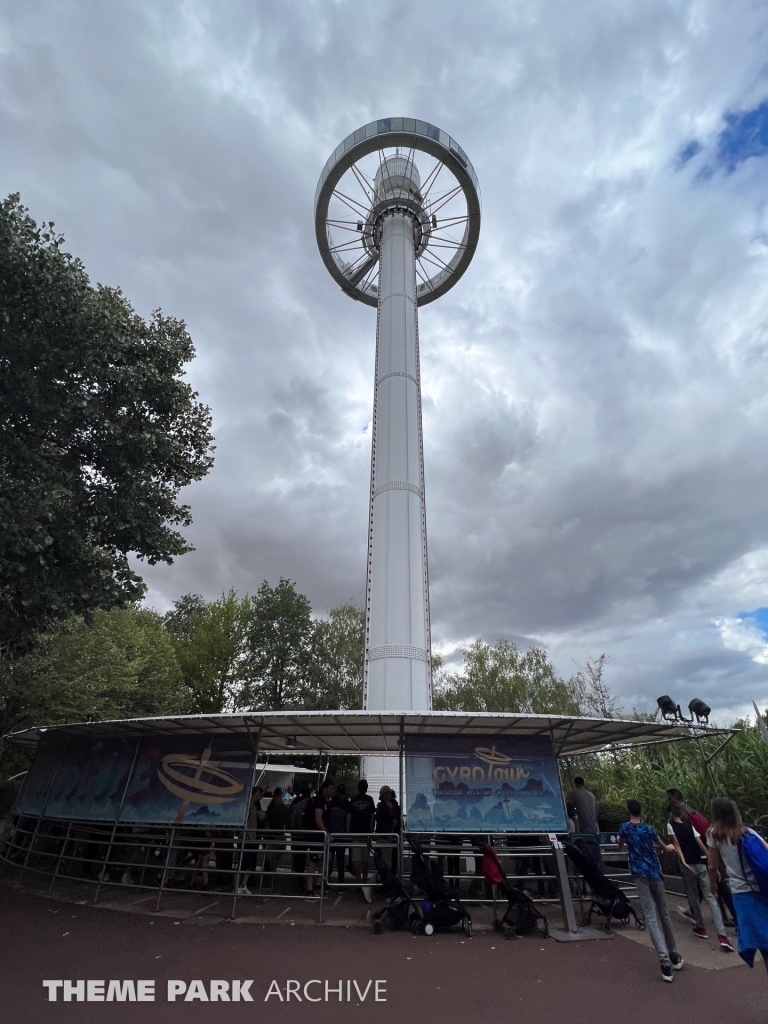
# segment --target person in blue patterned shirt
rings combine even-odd
[[[681,970],[684,960],[677,950],[675,938],[665,899],[663,875],[655,848],[657,844],[668,852],[675,852],[674,846],[663,841],[652,827],[642,821],[642,808],[637,800],[630,799],[626,802],[631,821],[623,823],[618,830],[618,849],[627,848],[630,872],[637,890],[642,910],[651,939],[659,957],[663,981],[673,981],[672,970]]]

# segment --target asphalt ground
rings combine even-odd
[[[663,1019],[678,1024],[765,1024],[768,1019],[768,976],[759,961],[755,969],[712,970],[686,965],[671,985],[663,982],[652,949],[618,935],[609,941],[563,944],[531,937],[508,941],[486,931],[468,940],[459,933],[416,938],[405,932],[374,936],[370,930],[343,926],[221,923],[188,927],[170,917],[151,917],[47,900],[0,883],[0,1020],[17,1024],[140,1024],[275,1022],[316,1024],[358,1022],[500,1021],[504,1024],[592,1024],[605,1020],[636,1024]],[[155,980],[156,1002],[74,1002],[48,1001],[42,979]],[[253,1002],[166,1001],[167,980],[201,981],[208,992],[210,980],[253,980],[249,990]],[[320,1002],[285,1000],[287,980],[299,982],[299,995],[313,978],[321,983],[307,989]],[[363,1002],[356,993],[378,979],[381,1002],[373,1002],[374,984]],[[271,987],[283,994],[264,1000]],[[333,990],[342,981],[342,1002]],[[324,982],[332,989],[326,1003]]]

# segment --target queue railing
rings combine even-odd
[[[160,909],[163,896],[173,892],[228,891],[232,896],[232,917],[236,915],[238,901],[251,899],[318,900],[318,921],[322,923],[324,906],[330,890],[375,886],[375,869],[370,864],[371,878],[362,877],[370,841],[397,865],[402,860],[399,834],[355,834],[333,835],[309,830],[207,829],[200,826],[166,826],[105,823],[17,815],[10,823],[0,844],[0,862],[18,870],[17,882],[28,872],[50,876],[49,893],[64,879],[94,884],[93,902],[97,902],[103,888],[131,888],[157,891],[156,910]],[[341,850],[345,869],[343,880],[329,883],[329,866]],[[347,851],[361,866],[361,878],[345,881]],[[311,881],[316,891],[310,897],[307,888]]]

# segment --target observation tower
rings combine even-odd
[[[320,254],[330,274],[348,296],[377,309],[376,349],[368,542],[363,709],[371,711],[429,711],[432,707],[431,649],[418,329],[418,309],[449,291],[466,270],[474,254],[480,232],[480,197],[476,174],[460,145],[438,127],[412,118],[388,118],[369,123],[348,136],[331,155],[320,176],[315,199],[316,236]],[[375,796],[381,783],[396,781],[398,770],[391,758],[368,757],[364,768]]]

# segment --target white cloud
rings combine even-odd
[[[65,4],[36,0],[0,14],[0,129],[5,139],[0,189],[20,192],[37,219],[54,219],[96,280],[120,284],[143,314],[158,306],[187,320],[200,355],[189,376],[213,410],[219,452],[212,476],[189,491],[196,552],[147,572],[152,600],[162,606],[184,591],[254,590],[264,577],[291,576],[319,610],[363,595],[374,326],[374,312],[351,302],[330,281],[315,249],[311,201],[327,154],[350,130],[378,116],[411,112],[445,128],[461,142],[479,173],[484,222],[475,261],[457,287],[420,317],[431,574],[435,648],[448,654],[465,637],[527,637],[548,643],[562,671],[605,649],[610,675],[628,702],[646,707],[668,689],[729,709],[768,696],[762,646],[749,646],[737,613],[768,603],[768,455],[768,363],[765,192],[768,160],[749,160],[731,175],[697,176],[714,154],[724,111],[754,106],[768,95],[763,49],[768,13],[748,0],[639,0],[534,4],[486,3],[482,19],[470,5],[444,0],[289,5],[133,2]],[[704,144],[700,155],[679,171],[678,154],[694,136]]]
[[[768,643],[762,630],[756,625],[746,620],[735,618],[722,618],[713,620],[720,632],[724,647],[729,650],[747,653],[754,662],[764,665],[768,665]]]

